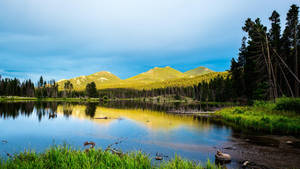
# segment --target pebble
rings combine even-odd
[[[246,167],[249,163],[249,161],[244,161],[242,165],[242,167]]]

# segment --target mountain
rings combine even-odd
[[[186,77],[188,76],[179,71],[168,66],[163,68],[156,67],[148,71],[135,76],[125,80],[129,82],[135,81],[141,83],[141,82],[146,83],[161,81],[169,80],[170,79],[174,79]]]
[[[175,86],[190,86],[195,85],[202,81],[206,81],[219,75],[226,75],[226,73],[220,72],[215,72],[207,68],[203,67],[199,67],[188,71],[184,73],[181,72],[168,66],[162,68],[156,67],[146,72],[137,75],[127,79],[123,80],[113,74],[109,72],[105,71],[98,72],[90,75],[85,76],[81,76],[70,79],[69,80],[72,83],[75,90],[85,90],[87,84],[91,82],[96,82],[97,89],[120,88],[146,89],[158,88],[162,87]],[[64,84],[67,80],[63,79],[58,81],[59,89],[63,91]]]
[[[95,82],[96,84],[96,86],[100,86],[103,84],[117,83],[117,82],[121,81],[121,79],[113,74],[109,72],[105,71],[101,71],[90,75],[85,76],[81,76],[70,79],[68,80],[73,84],[73,88],[76,89],[80,90],[85,89],[85,88],[88,83]],[[59,88],[62,89],[63,89],[64,84],[67,80],[65,79],[61,79],[63,80],[58,81]]]
[[[198,67],[194,69],[188,71],[183,74],[185,74],[191,77],[193,77],[206,74],[208,73],[215,72],[205,67],[201,66],[199,67]]]

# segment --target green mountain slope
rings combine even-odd
[[[81,76],[70,79],[69,80],[73,85],[73,88],[76,90],[84,90],[87,84],[93,82],[97,83],[96,84],[96,86],[100,86],[104,84],[108,84],[120,82],[121,80],[120,78],[109,72],[105,71],[101,71],[90,75],[85,76]],[[58,81],[59,89],[63,89],[64,84],[67,80],[65,79]]]
[[[147,89],[160,88],[175,86],[192,86],[197,84],[202,81],[208,81],[213,78],[219,75],[223,76],[227,75],[227,72],[215,72],[211,70],[204,67],[199,67],[195,69],[183,73],[177,70],[167,66],[167,67],[160,68],[156,67],[148,71],[127,79],[123,80],[109,72],[104,71],[85,76],[82,76],[70,79],[68,80],[72,83],[75,90],[85,90],[87,84],[94,81],[96,83],[97,89],[120,88]],[[67,80],[63,79],[63,80],[58,81],[59,89],[63,91],[64,84]]]
[[[179,71],[168,66],[167,67],[161,68],[156,67],[148,71],[135,76],[125,80],[125,81],[129,82],[133,82],[146,83],[150,83],[159,81],[163,81],[171,79],[174,79],[186,77],[188,76]]]
[[[194,69],[188,71],[183,74],[185,74],[191,77],[193,77],[206,74],[208,73],[215,72],[205,67],[201,66],[199,67],[198,67]]]
[[[135,89],[153,89],[157,88],[176,87],[184,87],[198,85],[198,83],[203,82],[203,81],[208,82],[212,79],[217,77],[218,76],[226,77],[228,76],[228,72],[226,71],[224,72],[212,72],[200,75],[199,76],[189,77],[180,78],[167,80],[162,82],[155,82],[148,84],[146,84],[142,86],[139,86]]]

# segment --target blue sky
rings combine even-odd
[[[170,66],[183,72],[199,66],[205,66],[216,71],[223,71],[229,68],[231,58],[237,56],[243,34],[241,28],[248,17],[255,19],[259,16],[265,25],[269,25],[268,18],[273,10],[277,10],[281,15],[282,24],[285,24],[286,13],[291,4],[299,4],[298,0],[188,0],[47,0],[0,0],[0,75],[8,77],[17,77],[23,79],[31,78],[36,81],[41,74],[48,80],[52,79],[56,80],[91,74],[102,70],[109,71],[124,79],[145,71],[154,67]]]

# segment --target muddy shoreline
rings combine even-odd
[[[299,147],[300,143],[300,139],[292,136],[265,135],[255,136],[247,134],[239,133],[233,133],[232,138],[232,142],[229,144],[224,146],[223,151],[226,153],[230,153],[234,161],[239,161],[241,169],[242,167],[242,163],[248,160],[249,164],[246,168],[252,168],[263,169],[261,168],[270,169],[282,169],[299,168],[300,164],[300,149]]]
[[[225,125],[232,128],[233,132],[229,142],[221,146],[223,147],[214,147],[216,150],[219,149],[223,152],[232,155],[232,163],[238,163],[239,168],[250,169],[283,169],[300,168],[300,137],[291,135],[277,134],[271,134],[263,132],[256,132],[249,129],[242,129],[237,126],[229,125],[224,124],[220,118],[214,115],[215,111],[222,109],[220,108],[216,108],[211,111],[204,112],[194,111],[181,111],[183,110],[175,111],[169,111],[169,113],[180,115],[189,115],[194,116],[195,119],[200,120],[209,120],[213,122],[220,123],[220,126]],[[225,164],[224,167],[228,168],[232,168],[230,164]],[[215,121],[214,118],[218,118]],[[247,164],[245,166],[242,164]]]

